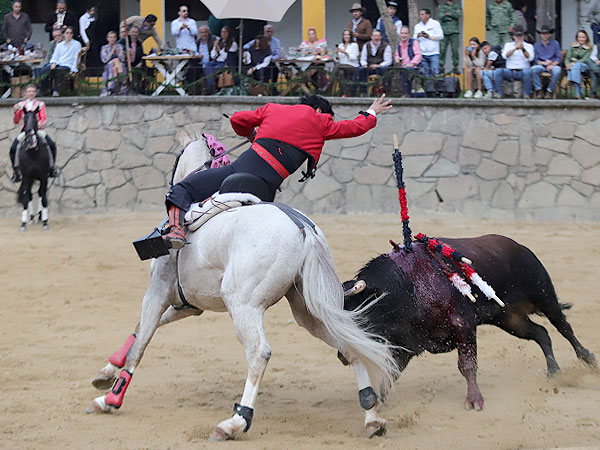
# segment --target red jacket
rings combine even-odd
[[[330,114],[319,113],[308,105],[284,105],[269,103],[264,106],[253,111],[247,111],[237,112],[231,116],[230,121],[235,132],[239,135],[245,137],[251,135],[255,127],[259,126],[255,139],[266,138],[279,140],[292,145],[308,153],[314,158],[315,164],[319,160],[325,140],[360,136],[376,126],[376,117],[370,114],[366,115],[360,115],[354,119],[335,122]]]
[[[38,120],[38,129],[42,129],[46,125],[47,119],[46,111],[44,102],[34,98],[32,109],[38,108],[37,118]],[[13,121],[17,125],[23,118],[24,110],[27,100],[24,100],[18,103],[18,109],[14,113]]]

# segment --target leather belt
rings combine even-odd
[[[280,175],[283,179],[287,178],[290,174],[286,168],[272,155],[262,146],[256,142],[254,142],[251,147],[256,153]]]

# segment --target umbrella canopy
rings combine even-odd
[[[202,0],[202,2],[211,12],[217,19],[229,19],[233,18],[242,19],[252,19],[279,22],[290,7],[297,0]]]

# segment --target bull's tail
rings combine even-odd
[[[338,345],[338,349],[351,361],[356,358],[366,367],[373,387],[379,394],[382,399],[392,385],[399,372],[391,353],[389,344],[382,338],[365,330],[361,323],[360,312],[347,311],[343,309],[344,297],[342,285],[335,272],[332,257],[328,245],[320,231],[316,233],[308,230],[304,241],[301,272],[304,301],[309,313],[322,323]]]

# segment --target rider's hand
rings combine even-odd
[[[379,98],[375,100],[374,100],[369,109],[373,110],[376,114],[377,115],[383,112],[392,108],[391,101],[391,100],[384,101],[385,99],[385,94],[384,94]]]
[[[255,138],[257,133],[256,134],[256,130],[254,130],[252,134],[248,136],[247,135],[247,139],[250,143],[254,143],[253,142]]]

